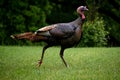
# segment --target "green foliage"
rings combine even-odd
[[[7,44],[5,45],[13,44],[15,43],[11,40],[10,35],[13,34],[20,33],[28,31],[35,31],[41,27],[47,24],[46,21],[46,15],[50,14],[52,8],[50,4],[47,0],[41,1],[31,1],[23,0],[25,1],[16,0],[12,1],[14,0],[8,1],[5,0],[3,1],[4,0],[0,1],[1,4],[0,5],[1,6],[0,11],[1,12],[0,15],[1,19],[0,17],[0,44],[2,45]],[[43,6],[40,5],[45,5]]]
[[[108,31],[105,30],[104,25],[105,27],[104,20],[101,18],[96,18],[93,22],[89,21],[88,20],[85,24],[84,22],[83,28],[83,32],[82,39],[79,45],[80,46],[87,46],[91,47],[94,46],[98,47],[107,45],[107,40],[106,36],[108,35]]]
[[[32,0],[0,0],[0,45],[11,45],[16,44],[9,36],[12,34],[20,33],[28,31],[33,31],[33,32],[42,27],[46,25],[57,23],[65,22],[69,22],[77,18],[76,12],[76,8],[81,5],[86,5],[86,2],[89,8],[89,12],[85,13],[88,23],[84,24],[87,26],[87,24],[91,24],[91,26],[95,26],[95,22],[96,17],[103,17],[105,28],[109,33],[110,39],[108,39],[109,44],[113,46],[115,45],[115,44],[119,46],[120,44],[120,31],[119,33],[120,25],[119,21],[120,19],[120,0],[112,0],[114,1],[106,0],[34,0],[36,1]],[[107,44],[103,42],[103,44],[99,45],[95,43],[93,44],[96,46],[100,46],[105,44]],[[91,42],[98,42],[102,43],[102,41],[96,41],[96,39],[94,38],[95,40]],[[92,20],[94,23],[91,23]],[[87,44],[85,44],[86,47]],[[88,45],[89,47],[90,45],[90,44]],[[82,44],[84,44],[83,42]],[[91,46],[93,46],[92,44]],[[96,35],[97,37],[97,34]],[[88,39],[89,41],[89,38]]]
[[[42,51],[42,47],[38,46],[39,47],[28,47],[24,46],[20,47],[16,46],[0,46],[0,80],[120,80],[120,47],[116,48],[74,48],[66,50],[64,55],[65,59],[69,65],[69,69],[64,66],[64,64],[60,58],[59,54],[59,50],[61,49],[55,47],[51,48],[48,49],[45,53],[43,64],[39,68],[36,66],[40,57]]]

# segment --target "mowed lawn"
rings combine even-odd
[[[40,46],[0,46],[0,80],[120,80],[120,47],[114,48],[74,48],[66,49],[65,52],[64,57],[66,61],[69,65],[69,69],[68,67],[67,69],[60,58],[59,53],[60,48],[58,47],[54,47],[47,49],[44,57],[43,64],[39,68],[36,66],[38,61],[40,58],[42,50],[42,47]]]

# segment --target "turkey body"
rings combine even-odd
[[[35,32],[36,34],[36,35],[45,37],[47,38],[42,41],[44,41],[50,46],[54,46],[59,45],[63,48],[66,49],[64,48],[69,48],[74,46],[75,45],[80,41],[82,30],[82,25],[81,27],[82,23],[82,20],[79,18],[74,21],[69,23],[61,23],[48,26],[46,28],[51,27],[48,31],[47,28],[45,32],[45,28],[43,29],[42,30],[40,29]],[[55,27],[52,27],[53,26]]]
[[[26,39],[34,42],[38,42],[43,41],[47,43],[48,44],[44,46],[42,51],[42,55],[38,63],[38,65],[39,67],[42,63],[44,55],[46,49],[52,46],[57,46],[57,45],[61,46],[61,49],[59,55],[60,53],[60,56],[66,67],[68,67],[67,63],[66,62],[63,57],[64,53],[64,50],[67,48],[73,47],[74,45],[78,44],[78,43],[80,40],[82,32],[82,26],[85,18],[84,11],[89,10],[85,7],[87,6],[81,6],[77,8],[77,12],[79,15],[79,17],[75,20],[71,22],[67,23],[60,23],[47,26],[44,27],[39,29],[34,33],[30,32],[27,32],[15,35],[11,35],[12,38],[15,39]]]

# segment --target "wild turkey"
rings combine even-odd
[[[77,8],[77,12],[79,15],[79,17],[75,20],[71,22],[67,23],[60,23],[47,26],[44,27],[39,29],[34,33],[30,32],[23,33],[15,35],[11,35],[12,38],[15,39],[26,39],[34,42],[38,42],[43,41],[47,43],[46,47],[45,45],[43,49],[41,58],[39,62],[39,67],[42,63],[43,59],[45,50],[50,47],[53,46],[61,45],[59,46],[61,46],[60,55],[60,56],[66,67],[67,67],[67,64],[63,57],[64,51],[67,48],[73,47],[75,45],[80,41],[82,30],[82,26],[85,18],[84,11],[89,10],[85,7],[87,6],[81,6]]]

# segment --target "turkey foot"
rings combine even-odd
[[[40,67],[42,63],[42,60],[39,60],[38,65],[36,66]]]

